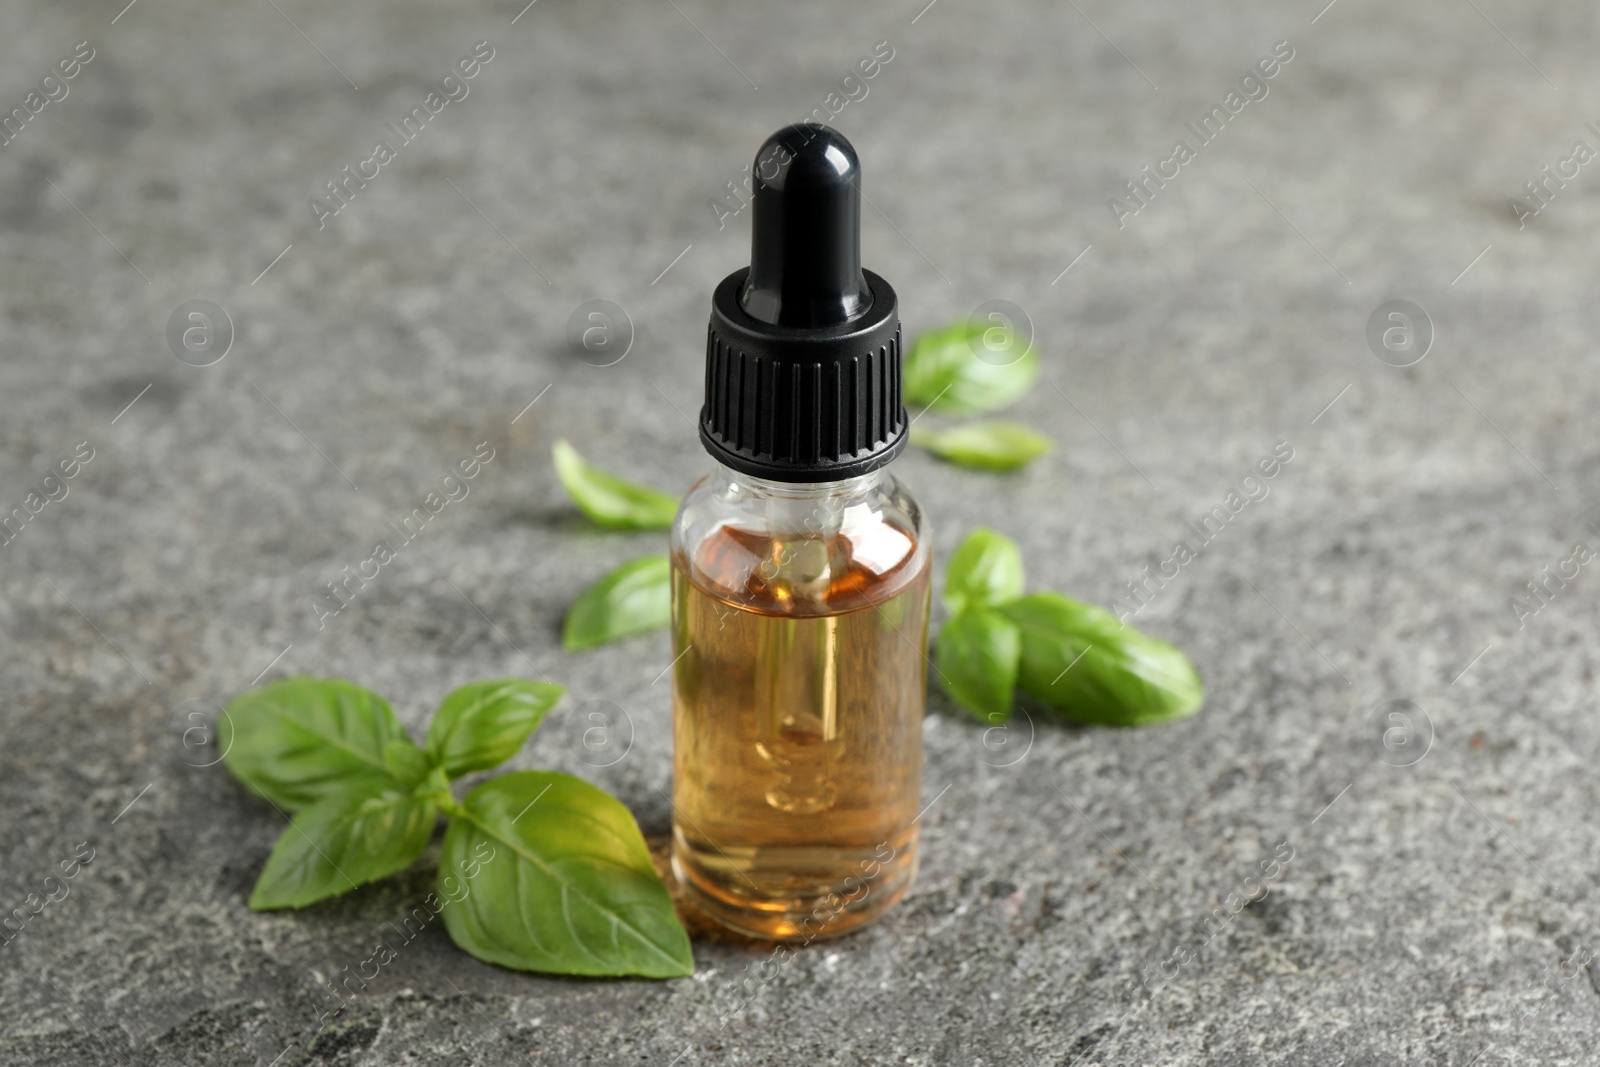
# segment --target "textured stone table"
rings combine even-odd
[[[0,512],[39,507],[0,547],[2,908],[17,908],[83,843],[94,858],[0,950],[0,1063],[57,1064],[1469,1064],[1593,1062],[1600,984],[1583,964],[1595,931],[1596,575],[1570,560],[1600,497],[1595,378],[1597,174],[1573,150],[1600,148],[1594,14],[1580,5],[1469,2],[1187,5],[896,3],[353,2],[99,0],[8,5],[0,106],[18,109],[0,154],[4,346],[0,377]],[[446,690],[473,678],[544,671],[570,694],[514,764],[576,772],[618,794],[656,841],[669,830],[670,717],[664,637],[567,656],[557,640],[564,607],[615,559],[660,548],[660,536],[602,534],[579,520],[549,473],[552,440],[577,439],[595,461],[679,492],[707,466],[693,429],[710,287],[747,256],[747,223],[727,189],[772,128],[847,100],[835,119],[865,160],[865,260],[897,285],[911,333],[1004,298],[1027,310],[1046,364],[1039,388],[1011,413],[1055,438],[1057,453],[1011,478],[958,470],[911,453],[900,467],[931,513],[942,554],[976,524],[996,524],[1024,545],[1032,584],[1112,604],[1283,441],[1293,456],[1137,613],[1137,624],[1187,649],[1210,685],[1205,712],[1179,725],[1126,733],[1022,721],[1001,746],[935,695],[927,718],[923,873],[911,897],[883,924],[748,981],[760,949],[701,937],[694,978],[663,983],[534,977],[479,964],[430,928],[325,1030],[323,986],[428,889],[429,866],[300,914],[251,914],[244,900],[283,820],[239,789],[190,730],[253,682],[294,673],[349,676],[388,694],[414,731]],[[496,458],[346,609],[318,624],[317,598],[482,441]],[[623,306],[636,333],[625,360],[602,368],[574,359],[564,338],[573,309],[596,298]],[[632,726],[613,763],[582,746],[586,702],[614,703]],[[1425,325],[1369,348],[1368,318],[1396,298],[1422,307],[1434,336],[1418,362]],[[212,333],[169,346],[168,320],[193,299],[227,311]],[[455,94],[408,142],[392,130],[435,92]],[[1266,897],[1232,914],[1231,895],[1267,863]],[[493,53],[466,83],[442,80],[482,40]],[[1273,78],[1239,82],[1283,40]],[[844,81],[884,41],[874,78]]]

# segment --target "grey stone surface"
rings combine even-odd
[[[1582,141],[1600,149],[1594,10],[1582,5],[1428,2],[1075,4],[614,2],[342,3],[92,2],[8,4],[0,105],[9,110],[83,38],[95,58],[1,150],[0,511],[20,506],[50,466],[90,441],[94,459],[0,553],[4,722],[0,758],[0,910],[16,908],[81,841],[95,852],[70,889],[0,948],[0,1060],[7,1064],[1441,1064],[1594,1063],[1600,981],[1566,960],[1594,945],[1597,610],[1590,567],[1519,628],[1511,599],[1595,532],[1583,519],[1597,499],[1595,167],[1583,167],[1522,230],[1506,201]],[[911,333],[1001,297],[1028,309],[1046,362],[1041,385],[1013,414],[1056,439],[1057,453],[1012,478],[964,472],[912,453],[899,466],[932,515],[940,553],[986,522],[1023,543],[1033,585],[1111,603],[1282,440],[1294,458],[1136,618],[1189,651],[1210,685],[1205,712],[1183,724],[1134,732],[1020,727],[1002,757],[938,695],[926,724],[924,867],[914,893],[883,923],[746,984],[759,949],[700,939],[695,978],[663,983],[533,977],[478,964],[430,928],[327,1029],[321,980],[368,956],[379,930],[427,891],[428,867],[299,914],[252,915],[244,900],[283,821],[185,743],[185,731],[263,673],[345,675],[388,694],[414,731],[447,688],[478,677],[543,671],[571,693],[515,764],[577,772],[620,795],[652,837],[669,829],[670,716],[663,637],[565,656],[557,635],[563,608],[615,559],[659,547],[659,536],[601,534],[576,518],[548,471],[553,439],[579,439],[594,460],[676,491],[707,466],[692,428],[710,287],[747,256],[745,217],[719,222],[712,205],[770,130],[817,107],[880,39],[895,56],[836,119],[865,159],[867,264],[896,282]],[[348,608],[319,630],[311,604],[482,440],[496,459]],[[1119,230],[1106,204],[1283,39],[1296,51],[1269,86]],[[481,39],[495,50],[481,74],[320,231],[307,201],[359,159]],[[566,352],[568,313],[595,297],[625,306],[638,336],[621,364],[595,369]],[[1438,331],[1426,359],[1398,370],[1367,351],[1367,317],[1393,297],[1422,304]],[[192,298],[224,306],[238,335],[220,363],[194,368],[167,350],[167,318]],[[609,768],[582,762],[578,706],[612,700],[632,719],[632,750]],[[1196,928],[1280,846],[1294,851],[1269,888],[1202,947]],[[1410,745],[1384,749],[1381,703],[1416,701]],[[1147,1007],[1128,991],[1142,971],[1154,976]]]

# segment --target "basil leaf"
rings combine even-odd
[[[554,465],[559,479],[572,499],[587,516],[601,526],[613,529],[638,530],[669,529],[676,515],[679,501],[672,497],[653,489],[625,481],[588,463],[565,440],[557,440],[553,447]]]
[[[942,687],[955,701],[981,721],[1002,722],[1010,717],[1021,655],[1021,636],[1018,626],[1004,615],[983,606],[971,606],[959,612],[945,624],[938,637],[935,662],[936,676]]]
[[[1081,723],[1110,726],[1142,726],[1193,715],[1204,703],[1204,685],[1190,662],[1177,648],[1121,624],[1111,612],[1052,593],[1038,593],[1012,601],[998,609],[1019,626],[1023,642],[1018,686],[1027,694]]]
[[[432,720],[424,748],[429,758],[443,767],[449,778],[497,766],[514,756],[564,692],[563,688],[549,683],[512,679],[474,683],[456,689],[446,697]]]
[[[568,611],[563,628],[563,647],[568,651],[580,650],[664,627],[671,619],[670,562],[666,555],[653,555],[632,560],[617,567],[584,592]]]
[[[409,738],[390,740],[384,747],[385,763],[393,777],[403,786],[414,787],[425,779],[434,766],[433,760],[413,743]]]
[[[301,677],[278,681],[238,696],[227,707],[217,729],[227,768],[249,789],[291,812],[352,784],[365,783],[374,788],[398,784],[384,750],[393,740],[414,746],[390,707],[379,695],[347,681]]]
[[[1021,554],[1014,541],[988,528],[978,528],[968,535],[947,563],[943,601],[951,612],[958,613],[969,604],[995,606],[1021,595],[1024,581]]]
[[[910,440],[949,462],[962,466],[997,471],[1008,471],[1018,469],[1051,450],[1052,444],[1049,439],[1020,424],[1005,422],[982,422],[969,424],[942,431],[936,431],[915,426],[911,428]]]
[[[475,869],[464,895],[444,910],[445,925],[456,944],[479,959],[515,969],[565,974],[671,977],[693,973],[690,944],[631,813],[620,803],[597,787],[568,775],[544,772],[513,772],[487,782],[464,798],[464,814],[450,823],[439,863],[442,872]]]
[[[370,790],[359,786],[330,794],[298,812],[277,842],[250,896],[249,907],[257,911],[302,907],[398,872],[413,863],[427,847],[438,812],[434,802],[397,789]]]
[[[904,357],[902,372],[903,397],[909,403],[955,414],[976,413],[1004,407],[1025,395],[1040,370],[1038,356],[1031,344],[1019,357],[1013,348],[1023,343],[1014,330],[978,320],[965,320],[919,336]]]

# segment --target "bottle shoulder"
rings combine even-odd
[[[684,499],[671,532],[672,559],[679,576],[707,594],[744,609],[779,616],[832,615],[880,603],[900,593],[927,574],[932,556],[923,508],[897,478],[880,471],[863,486],[797,487],[774,493],[718,471],[701,480]]]

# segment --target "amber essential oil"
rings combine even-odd
[[[703,911],[734,930],[777,940],[810,940],[843,934],[881,914],[909,888],[917,863],[915,818],[919,801],[930,561],[908,524],[875,520],[827,535],[720,526],[691,549],[675,553],[673,571],[674,647],[683,651],[674,673],[675,828],[674,857],[676,874]],[[729,473],[710,492],[753,494],[750,482]]]
[[[807,123],[779,131],[763,145],[754,163],[752,265],[725,278],[713,295],[699,436],[720,466],[686,497],[673,528],[674,873],[690,899],[705,914],[733,930],[762,938],[802,942],[841,935],[879,917],[909,889],[915,874],[931,560],[920,508],[885,466],[903,449],[908,425],[900,388],[900,331],[896,293],[885,280],[859,266],[859,161],[850,143],[832,129]]]

